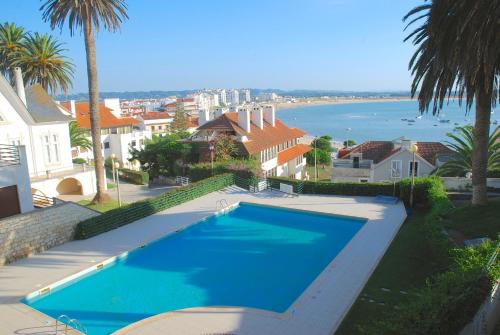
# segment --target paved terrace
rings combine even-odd
[[[403,204],[390,205],[374,203],[371,197],[349,197],[304,195],[293,197],[277,192],[268,191],[252,194],[235,187],[231,187],[222,191],[216,192],[137,221],[131,224],[87,240],[70,242],[43,253],[0,268],[0,334],[31,334],[46,335],[53,334],[54,320],[18,302],[26,295],[76,273],[118,254],[154,240],[181,227],[191,224],[214,213],[216,201],[224,197],[230,204],[243,201],[368,218],[369,221],[285,313],[280,314],[272,312],[247,308],[223,307],[200,307],[161,314],[138,322],[116,332],[121,335],[188,334],[230,333],[235,334],[322,334],[333,334],[381,258],[406,217]]]

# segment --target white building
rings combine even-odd
[[[278,95],[276,93],[272,92],[263,92],[259,94],[257,98],[259,102],[270,102],[274,101],[278,99]]]
[[[415,176],[427,176],[453,154],[451,150],[440,142],[416,142],[403,137],[392,141],[369,141],[357,146],[350,150],[339,154],[339,158],[333,161],[332,182],[371,182],[396,181],[405,178],[411,177],[413,168],[413,156],[412,148],[416,148],[415,157]]]
[[[239,102],[243,104],[246,103],[250,103],[251,101],[251,93],[249,89],[243,89],[239,91]]]
[[[209,143],[217,139],[222,134],[232,137],[238,144],[239,154],[245,157],[253,156],[260,161],[262,170],[266,176],[279,176],[297,179],[306,178],[305,168],[306,162],[304,154],[311,150],[309,146],[302,143],[305,132],[296,128],[289,128],[275,117],[275,108],[271,105],[262,106],[258,105],[240,106],[236,112],[231,112],[221,108],[215,111],[214,119],[209,120],[199,127],[197,132],[193,135],[192,140],[200,143],[201,157],[210,157],[209,149]]]
[[[21,71],[16,68],[16,82],[17,94],[4,77],[0,75],[0,144],[20,146],[18,150],[20,157],[24,156],[31,185],[31,192],[42,196],[53,197],[63,194],[90,194],[95,192],[95,175],[94,170],[88,167],[73,164],[71,150],[69,132],[69,123],[71,119],[52,99],[40,85],[34,85],[24,88]],[[5,169],[1,169],[1,173],[5,173]],[[21,159],[21,166],[25,161]],[[19,197],[25,198],[25,194]]]
[[[224,89],[222,89],[218,91],[219,103],[219,105],[223,104],[225,105],[229,104],[227,103],[226,94],[226,90]]]
[[[101,133],[101,139],[103,151],[103,157],[107,158],[114,154],[123,167],[131,169],[138,169],[139,163],[129,161],[131,148],[139,150],[143,148],[146,140],[151,138],[151,131],[145,129],[145,125],[138,119],[131,117],[121,117],[120,103],[118,99],[105,99],[104,102],[99,104]],[[62,104],[65,108],[69,110],[77,122],[80,127],[87,130],[89,139],[91,140],[89,106],[88,102],[79,102],[71,101]],[[85,151],[83,152],[78,152],[77,156],[89,160],[93,160],[93,151]]]
[[[226,99],[227,105],[230,105],[235,106],[240,104],[240,100],[239,91],[235,89],[230,90],[226,91]]]

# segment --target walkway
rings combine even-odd
[[[47,330],[53,329],[54,320],[20,303],[20,299],[30,292],[42,289],[50,284],[97,264],[111,257],[149,242],[212,214],[217,200],[225,198],[230,204],[243,201],[353,216],[364,217],[369,220],[345,248],[325,269],[290,308],[283,314],[246,308],[223,307],[217,308],[196,308],[162,314],[136,323],[117,332],[128,335],[228,333],[235,334],[295,334],[324,335],[333,333],[353,303],[405,219],[406,214],[402,204],[390,205],[375,203],[371,197],[350,197],[303,195],[299,197],[291,197],[278,192],[264,192],[253,195],[234,186],[205,196],[137,221],[131,224],[84,241],[73,241],[40,254],[0,268],[0,334],[48,334]]]

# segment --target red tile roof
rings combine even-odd
[[[143,120],[153,120],[164,119],[168,119],[172,118],[171,114],[166,112],[148,112],[141,115],[141,116]]]
[[[310,146],[303,144],[298,144],[294,146],[278,153],[277,157],[277,161],[278,165],[281,165],[287,162],[312,150]]]
[[[343,158],[349,156],[353,153],[362,153],[362,159],[373,160],[374,164],[377,164],[398,152],[401,151],[401,148],[395,148],[393,141],[368,141],[339,156],[339,158]],[[417,148],[418,146],[417,154],[431,164],[435,164],[436,156],[440,154],[451,154],[453,151],[440,142],[416,142]]]
[[[103,103],[99,104],[100,121],[100,125],[103,129],[107,128],[111,128],[129,126],[139,125],[140,123],[138,120],[132,117],[121,117],[119,118],[115,116],[110,108],[105,107]],[[76,120],[80,127],[90,129],[90,123],[89,106],[88,102],[75,102],[76,112]],[[61,104],[65,107],[69,112],[71,109],[70,102],[66,102]]]
[[[266,149],[300,137],[304,136],[305,132],[297,128],[290,128],[283,124],[280,120],[276,119],[274,127],[265,120],[263,130],[251,123],[251,128],[249,133],[248,133],[238,125],[238,119],[237,112],[228,112],[217,118],[202,125],[198,130],[213,130],[229,132],[233,132],[241,136],[246,136],[248,140],[242,143],[242,145],[247,154],[252,155],[260,152]]]

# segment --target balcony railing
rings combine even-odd
[[[40,194],[32,194],[33,200],[33,204],[35,208],[43,208],[50,207],[56,204],[56,199],[52,197],[48,197]]]
[[[18,146],[12,145],[0,144],[0,167],[10,166],[15,165],[20,165],[20,157],[19,150]]]
[[[73,168],[55,169],[47,170],[43,172],[40,172],[36,175],[31,175],[29,179],[33,182],[36,182],[48,179],[54,178],[65,177],[73,175],[77,173],[89,171],[95,168],[86,164],[73,164]]]
[[[370,169],[374,161],[370,160],[361,160],[357,161],[350,159],[335,159],[337,160],[333,160],[333,167],[336,168],[353,168]]]

